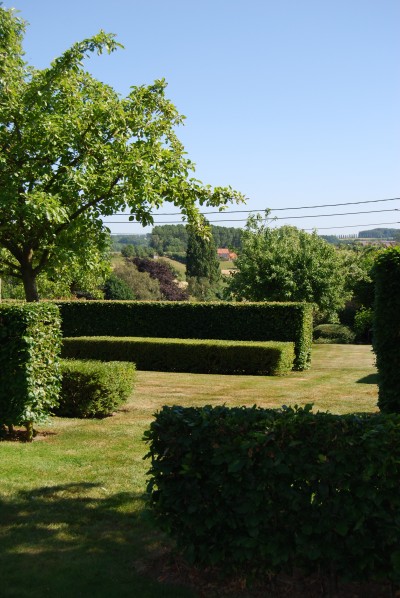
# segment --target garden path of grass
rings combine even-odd
[[[153,529],[152,522],[144,506],[144,496],[147,463],[142,460],[146,450],[141,438],[155,411],[164,404],[198,405],[224,403],[228,405],[256,404],[276,408],[282,405],[314,403],[314,408],[338,413],[376,410],[377,390],[373,355],[369,346],[331,345],[314,345],[312,369],[305,372],[294,372],[283,378],[272,378],[249,376],[216,376],[146,372],[138,372],[136,390],[124,408],[111,418],[100,420],[53,419],[49,424],[37,427],[40,433],[32,444],[0,441],[0,598],[35,598],[53,595],[58,598],[81,597],[187,598],[197,596],[190,588],[167,586],[152,569],[152,564],[169,549],[169,543]]]

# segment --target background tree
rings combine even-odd
[[[249,217],[242,239],[241,253],[235,263],[238,271],[229,282],[230,293],[236,298],[257,301],[303,301],[315,303],[319,309],[331,317],[343,306],[348,295],[345,290],[345,276],[341,268],[341,261],[335,248],[320,238],[316,233],[310,234],[291,226],[272,229],[260,215]]]
[[[139,272],[148,273],[150,277],[158,282],[161,293],[163,299],[171,301],[181,301],[189,299],[186,289],[181,289],[176,279],[176,274],[165,260],[159,259],[155,260],[146,258],[133,258],[132,262],[137,268]]]
[[[122,278],[118,277],[115,273],[111,273],[111,274],[106,280],[104,286],[104,298],[107,300],[132,300],[136,299],[136,296],[128,285]]]
[[[208,279],[211,284],[218,282],[221,276],[219,261],[217,255],[217,248],[211,233],[208,236],[200,235],[194,227],[188,226],[188,237],[186,257],[186,277],[190,278],[194,277],[198,279],[203,278]],[[208,228],[209,224],[207,220],[204,220],[204,226]]]
[[[162,300],[162,295],[159,282],[156,278],[152,278],[149,273],[144,271],[140,272],[135,264],[130,260],[126,260],[124,264],[119,265],[113,270],[113,275],[124,283],[130,290],[133,297],[129,297],[138,300]],[[105,297],[109,299],[113,297]]]
[[[165,95],[165,83],[162,79],[148,86],[133,87],[129,95],[123,99],[109,86],[98,81],[83,69],[82,60],[91,53],[113,52],[119,46],[112,35],[102,32],[74,45],[52,63],[49,68],[38,70],[28,66],[23,59],[22,42],[26,24],[11,10],[0,7],[0,246],[7,251],[0,272],[23,280],[27,301],[38,300],[37,279],[40,273],[66,266],[80,253],[82,240],[89,237],[97,239],[92,246],[93,251],[102,254],[107,237],[102,218],[129,207],[132,218],[146,225],[152,224],[152,211],[168,200],[178,207],[186,219],[201,229],[202,225],[198,205],[220,206],[234,200],[241,201],[244,197],[228,188],[211,188],[190,177],[193,167],[175,133],[176,128],[184,119]],[[84,267],[89,267],[92,260],[89,255]]]

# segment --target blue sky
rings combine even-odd
[[[211,185],[230,185],[248,196],[247,204],[236,209],[258,210],[380,200],[400,196],[399,172],[400,156],[400,38],[398,31],[400,16],[400,0],[136,0],[71,0],[64,2],[44,0],[4,0],[5,7],[15,7],[29,24],[24,44],[27,61],[40,69],[74,43],[101,30],[114,33],[125,48],[109,56],[94,57],[85,64],[89,71],[125,96],[131,85],[149,84],[158,77],[168,81],[168,96],[187,119],[179,134],[189,156],[196,164],[196,177]],[[320,234],[351,234],[379,223],[386,223],[393,228],[400,228],[400,211],[376,212],[372,211],[400,209],[399,201],[393,201],[271,213],[282,218],[276,224],[292,224],[305,229],[317,228]],[[226,226],[244,226],[245,214],[226,214],[209,220],[231,220]],[[110,227],[113,233],[148,232],[139,225],[116,224]],[[327,214],[371,211],[372,213],[335,216]],[[179,217],[156,217],[156,221],[180,221]],[[162,212],[176,211],[166,204]],[[308,216],[299,220],[289,216]]]

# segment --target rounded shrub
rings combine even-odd
[[[84,418],[109,416],[127,399],[133,388],[135,377],[135,364],[128,362],[106,362],[86,360],[61,360],[62,382],[59,404],[54,411],[55,415],[63,417],[73,417]]]
[[[133,292],[126,282],[114,274],[111,274],[106,281],[104,287],[104,294],[106,300],[132,300],[136,298]]]
[[[354,332],[347,326],[340,324],[320,324],[313,329],[313,339],[315,343],[334,344],[350,344],[354,342],[355,338]]]

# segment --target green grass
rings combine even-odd
[[[223,270],[235,270],[237,269],[233,261],[220,261],[220,269]]]
[[[112,417],[102,420],[52,419],[51,423],[38,428],[40,433],[32,444],[4,441],[0,445],[0,565],[2,598],[36,598],[53,595],[59,598],[81,597],[188,598],[197,595],[187,588],[170,586],[159,578],[161,568],[157,565],[169,549],[168,541],[155,531],[144,504],[147,463],[142,460],[146,450],[141,438],[155,411],[165,404],[203,405],[208,404],[277,406],[314,402],[315,408],[339,413],[376,410],[377,390],[373,355],[369,346],[339,345],[314,345],[312,368],[305,372],[293,372],[282,378],[251,376],[230,376],[145,372],[137,372],[137,387],[125,408]]]

